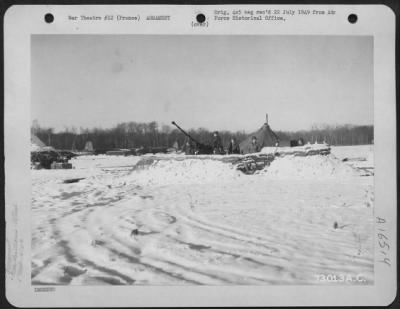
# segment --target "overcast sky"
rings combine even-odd
[[[289,130],[308,129],[314,124],[373,124],[373,37],[313,36],[151,36],[127,35],[115,36],[105,35],[32,35],[32,120],[37,119],[41,126],[49,126],[61,131],[65,126],[109,128],[121,122],[131,121],[169,123],[174,120],[184,128],[204,127],[211,130],[241,130],[250,131],[260,128],[268,111],[271,127],[276,130]]]

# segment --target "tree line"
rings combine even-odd
[[[325,142],[331,145],[340,145],[344,146],[349,145],[360,145],[373,144],[374,136],[374,129],[373,125],[363,125],[359,126],[346,124],[348,125],[313,125],[310,130],[303,130],[291,132],[285,131],[277,131],[276,134],[283,140],[297,140],[303,137],[304,141],[313,143],[316,142]]]
[[[91,141],[94,149],[130,149],[142,147],[171,147],[177,143],[180,148],[185,141],[186,137],[177,129],[168,125],[158,123],[154,121],[146,123],[144,122],[127,122],[121,123],[111,128],[85,128],[65,127],[63,131],[57,133],[53,128],[41,127],[37,121],[34,121],[31,128],[31,132],[41,139],[47,145],[59,149],[80,150],[84,149],[86,142]],[[373,143],[373,126],[361,126],[345,125],[335,126],[323,125],[321,126],[313,126],[310,130],[292,131],[275,131],[276,135],[282,140],[298,140],[301,138],[306,142],[326,142],[332,145],[356,145],[369,144]],[[186,132],[199,141],[205,144],[212,144],[212,132],[205,128],[189,129]],[[232,131],[224,130],[219,132],[224,146],[227,145],[233,136],[239,143],[250,135],[243,131]]]

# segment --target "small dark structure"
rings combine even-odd
[[[143,147],[135,149],[135,155],[151,154],[166,153],[168,152],[168,148],[166,147]]]
[[[130,154],[131,152],[130,150],[124,149],[113,149],[115,150],[110,150],[106,152],[106,155],[123,156],[126,156]]]
[[[44,168],[44,169],[67,168],[72,168],[72,167],[68,162],[68,157],[62,155],[58,152],[54,150],[43,150],[39,151],[35,151],[31,152],[31,162],[33,166],[37,169]]]
[[[304,142],[303,138],[298,139],[300,140],[290,140],[290,147],[304,146]]]

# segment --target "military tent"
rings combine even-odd
[[[87,141],[85,145],[85,146],[84,150],[89,152],[93,152],[94,150],[93,145],[91,141]]]
[[[31,135],[31,151],[39,151],[45,147],[47,146],[36,136],[37,135],[31,134]]]
[[[246,154],[250,152],[249,147],[252,142],[252,137],[255,136],[260,147],[260,151],[262,147],[276,147],[280,142],[279,138],[273,131],[270,127],[268,123],[268,116],[267,114],[266,121],[260,129],[252,134],[251,134],[243,141],[239,144],[240,149],[243,154]]]

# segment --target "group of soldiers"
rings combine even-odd
[[[212,146],[213,150],[213,154],[243,154],[244,150],[245,149],[241,149],[235,137],[232,137],[226,150],[224,149],[221,138],[218,131],[214,131],[213,134],[213,141]],[[184,144],[183,149],[186,155],[191,155],[196,154],[196,145],[189,139],[187,139]],[[261,150],[259,145],[255,136],[252,136],[252,143],[248,147],[248,149],[246,149],[246,153],[253,153],[258,152]]]

